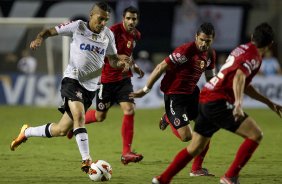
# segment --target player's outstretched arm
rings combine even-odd
[[[55,28],[53,27],[49,29],[46,29],[40,32],[37,36],[30,44],[30,48],[33,50],[38,49],[36,48],[40,47],[44,40],[48,38],[49,37],[53,36],[58,35],[58,34]]]
[[[282,117],[282,106],[272,102],[271,100],[260,93],[251,85],[250,85],[246,87],[244,93],[245,91],[245,95],[246,94],[252,98],[265,104],[272,110],[276,113],[277,113],[279,117]]]
[[[160,77],[168,67],[168,65],[164,59],[160,64],[157,65],[150,75],[148,80],[147,81],[146,86],[145,86],[137,91],[132,93],[130,93],[129,97],[132,98],[140,98],[149,93],[154,84]]]

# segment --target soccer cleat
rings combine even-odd
[[[152,184],[168,184],[171,182],[161,182],[160,180],[160,176],[157,176],[152,179]]]
[[[166,115],[162,116],[159,122],[159,127],[161,131],[162,129],[162,131],[166,129],[169,124],[170,123],[167,123],[164,117]]]
[[[202,168],[200,169],[195,171],[191,171],[190,174],[190,176],[216,176],[213,174],[209,173],[208,169],[204,168]]]
[[[26,124],[24,124],[21,129],[19,134],[18,137],[14,139],[10,145],[10,148],[13,152],[17,146],[18,147],[21,143],[22,143],[26,141],[27,139],[24,133],[27,128],[30,126]]]
[[[92,160],[88,159],[86,160],[84,160],[82,161],[81,170],[87,174],[88,174],[90,168],[92,163]]]
[[[68,131],[67,136],[68,139],[72,139],[73,135],[73,129],[72,129]]]
[[[229,178],[230,177],[222,176],[220,179],[220,184],[240,184],[239,179],[239,177],[238,176]]]
[[[160,176],[156,176],[158,177],[154,177],[152,180],[152,184],[161,184],[159,180]]]
[[[134,163],[141,161],[143,159],[143,155],[142,154],[138,154],[133,152],[128,152],[130,153],[123,154],[121,157],[121,162],[125,165],[126,165],[131,162],[135,162]]]

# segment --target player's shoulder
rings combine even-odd
[[[87,22],[85,22],[82,20],[73,20],[75,21],[71,21],[70,23],[75,24],[81,27],[87,27]]]
[[[249,43],[243,44],[236,48],[235,51],[240,52],[235,54],[239,54],[243,57],[248,58],[256,58],[259,54],[257,49],[255,45],[250,42]]]
[[[122,30],[122,24],[120,23],[118,23],[113,25],[110,27],[110,30],[113,32],[121,32]]]
[[[66,28],[71,29],[69,28],[73,29],[77,29],[79,26],[83,21],[81,20],[71,20],[73,21],[68,21],[60,24],[56,26],[56,29],[62,29]]]
[[[195,46],[194,42],[187,42],[189,43],[185,43],[177,47],[176,47],[174,51],[177,52],[181,51],[182,52],[187,52],[192,50],[196,47]]]
[[[105,26],[103,30],[104,34],[108,36],[113,36],[113,33],[111,29],[106,26]]]
[[[257,49],[255,45],[251,43],[248,43],[240,45],[233,50],[230,55],[234,57],[236,63],[240,64],[241,63],[248,63],[254,65],[256,68],[261,62],[261,57],[259,54]]]

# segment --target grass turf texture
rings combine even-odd
[[[9,106],[0,106],[0,120],[1,124],[0,133],[0,183],[23,184],[39,184],[46,183],[50,184],[73,183],[90,183],[89,177],[80,171],[80,166],[81,158],[74,139],[69,140],[65,137],[57,138],[31,138],[25,143],[17,148],[15,152],[10,151],[9,145],[12,140],[18,133],[23,123],[27,123],[33,126],[41,125],[53,121],[58,121],[61,116],[59,112],[54,108],[44,108]],[[163,112],[163,109],[136,110],[135,131],[133,147],[138,153],[142,153],[144,157],[143,161],[137,164],[131,163],[126,166],[122,165],[120,161],[121,151],[121,137],[120,132],[122,113],[119,108],[113,107],[109,112],[108,117],[103,123],[91,124],[87,126],[90,142],[90,150],[93,160],[100,159],[108,161],[113,168],[113,174],[112,179],[107,183],[118,184],[142,184],[151,183],[152,177],[161,173],[168,165],[172,159],[180,149],[184,148],[188,143],[180,142],[171,132],[169,127],[164,131],[160,131],[158,127],[158,122]],[[269,110],[252,110],[250,109],[245,111],[251,116],[255,118],[264,132],[264,139],[252,158],[241,173],[240,181],[244,184],[275,184],[282,183],[282,157],[281,159],[282,148],[281,144],[282,138],[282,121],[274,113]],[[212,139],[211,145],[204,164],[217,177],[188,177],[191,166],[191,162],[175,177],[172,183],[177,184],[196,184],[219,183],[219,177],[223,175],[233,159],[238,146],[242,142],[242,138],[233,135],[221,129]]]

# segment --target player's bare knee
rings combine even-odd
[[[60,131],[60,134],[58,135],[62,136],[66,136],[68,132],[69,131]]]
[[[52,130],[54,131],[51,132],[51,135],[54,137],[61,136],[65,136],[68,132],[69,131],[60,127],[57,128]]]
[[[124,114],[127,115],[134,115],[135,111],[134,112],[134,108],[126,108],[128,109],[124,109]]]
[[[254,132],[247,137],[247,138],[259,143],[261,140],[262,142],[263,136],[263,132],[259,131],[255,132]]]
[[[260,142],[263,138],[263,132],[260,131],[258,132],[253,136],[253,140],[257,142]]]

